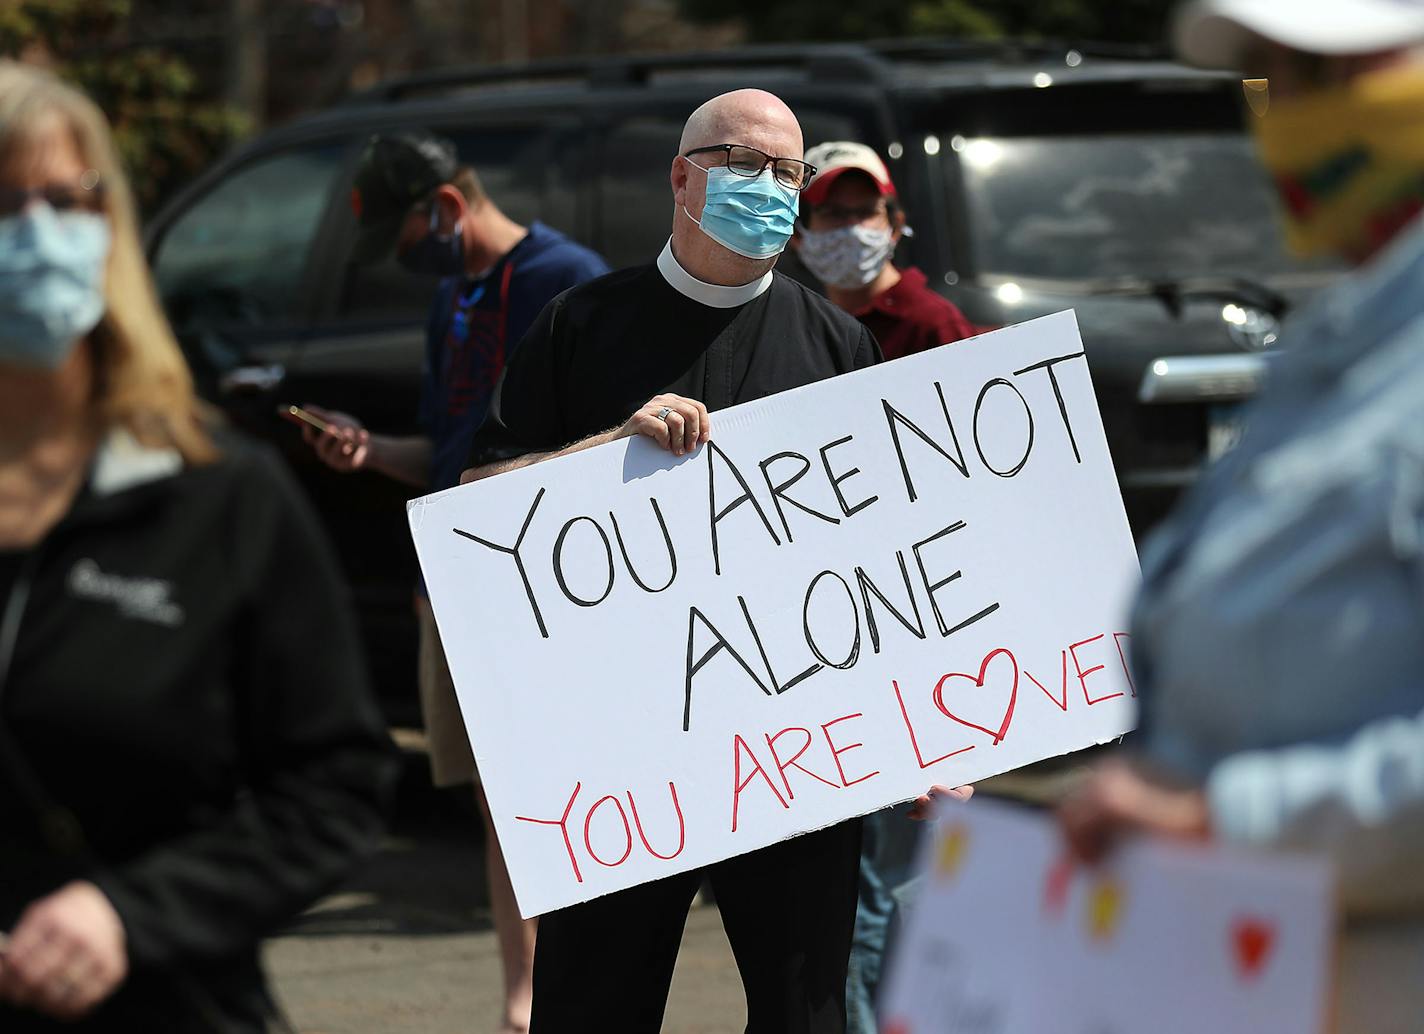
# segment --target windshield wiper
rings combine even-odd
[[[1087,292],[1096,295],[1151,296],[1160,300],[1172,317],[1180,320],[1184,302],[1192,298],[1211,298],[1240,303],[1263,309],[1279,319],[1289,307],[1289,301],[1283,294],[1268,285],[1246,277],[1231,275],[1197,275],[1177,277],[1141,277],[1133,276],[1088,280]]]

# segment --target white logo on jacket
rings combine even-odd
[[[173,587],[170,582],[153,578],[125,576],[104,572],[94,559],[86,558],[76,562],[69,573],[68,584],[71,593],[77,597],[115,603],[121,615],[172,627],[183,624],[184,610],[171,599]]]

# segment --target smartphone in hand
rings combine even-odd
[[[299,425],[306,424],[320,431],[325,432],[332,429],[332,425],[299,406],[292,404],[278,406],[277,411],[278,415],[292,423]]]

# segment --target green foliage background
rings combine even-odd
[[[129,172],[140,206],[147,210],[196,173],[251,128],[246,118],[234,109],[201,94],[195,70],[174,54],[158,47],[131,45],[127,38],[132,0],[0,0],[0,54],[50,65],[55,72],[80,87],[104,109],[114,128],[117,145]]]
[[[108,114],[141,206],[148,213],[254,127],[250,115],[223,101],[222,57],[229,9],[217,0],[0,0],[0,54],[46,65],[85,90]],[[892,37],[1019,38],[1152,44],[1164,42],[1172,0],[675,0],[672,22],[744,26],[747,42],[884,39]],[[312,17],[327,6],[288,0],[267,0],[263,7],[268,42],[288,47],[268,55],[270,104],[263,117],[288,117],[341,94],[359,61],[370,61],[383,75],[400,68],[467,60],[470,45],[488,35],[488,0],[450,0],[444,7],[430,0],[346,0],[343,9],[361,10],[370,23],[364,31],[312,30]],[[570,16],[608,14],[601,0],[525,0],[529,13],[562,7]],[[471,30],[460,54],[419,48],[452,35],[460,24]],[[571,38],[552,40],[547,57],[579,49]],[[614,51],[629,44],[615,33],[606,43]],[[641,0],[618,0],[620,11]]]
[[[803,40],[860,40],[904,36],[928,35],[983,39],[1015,37],[1149,44],[1164,43],[1169,14],[1176,0],[680,0],[683,12],[695,20],[744,19],[752,42]]]

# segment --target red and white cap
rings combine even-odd
[[[1181,8],[1174,22],[1174,40],[1178,51],[1188,62],[1207,67],[1240,68],[1241,54],[1254,35],[1296,50],[1323,55],[1365,54],[1411,46],[1424,41],[1424,0],[1195,0]]]
[[[833,183],[845,172],[853,170],[865,173],[874,182],[882,196],[896,197],[896,190],[885,164],[872,148],[861,143],[844,141],[833,141],[819,144],[805,152],[804,160],[815,167],[817,172],[802,193],[803,200],[810,205],[820,204]]]

